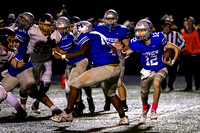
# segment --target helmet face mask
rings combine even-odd
[[[108,28],[110,31],[111,29],[111,28],[116,26],[118,21],[118,14],[115,10],[111,9],[109,9],[105,14],[103,19],[105,24]]]
[[[47,13],[43,14],[43,15],[39,20],[38,22],[40,31],[45,35],[50,35],[54,30],[54,20],[51,14]]]
[[[65,35],[69,34],[70,28],[70,24],[71,24],[68,18],[64,17],[59,17],[56,22],[55,25],[57,29],[61,35],[61,36],[65,36]]]
[[[0,29],[0,44],[2,45],[6,48],[8,49],[5,51],[10,50],[17,50],[15,49],[19,48],[19,43],[18,43],[15,41],[19,38],[15,35],[15,33],[12,29],[8,28],[2,28],[4,29]]]
[[[135,28],[134,29],[135,33],[135,37],[136,37],[138,41],[144,41],[148,40],[151,36],[153,32],[153,27],[152,23],[148,20],[147,19],[143,19],[141,20],[137,23]]]

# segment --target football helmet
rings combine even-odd
[[[38,22],[40,31],[45,35],[50,35],[54,30],[54,19],[52,15],[48,13],[44,13],[46,14],[43,14],[40,18]]]
[[[55,25],[57,29],[65,29],[67,30],[62,30],[62,32],[59,31],[61,35],[62,36],[63,36],[69,33],[70,29],[70,24],[71,24],[69,19],[66,17],[62,16],[60,17],[56,20]]]
[[[153,33],[153,25],[150,21],[146,19],[143,19],[139,21],[136,25],[134,29],[135,33],[135,37],[138,38],[136,39],[140,41],[147,40],[150,38]],[[139,34],[139,31],[145,31],[145,34],[143,35]]]
[[[73,32],[73,29],[76,23],[82,20],[80,18],[76,16],[72,16],[70,19],[71,24],[70,27],[70,31]]]
[[[75,40],[77,40],[80,35],[86,33],[87,33],[93,30],[93,27],[91,23],[87,21],[81,21],[77,23],[76,24],[74,28],[73,33],[75,37]]]
[[[111,9],[110,9],[107,11],[106,12],[104,15],[104,16],[103,20],[105,24],[109,29],[110,31],[111,29],[111,28],[116,26],[118,21],[118,14],[115,10]],[[115,21],[111,23],[107,21],[110,19],[114,20]]]
[[[32,13],[28,12],[23,12],[25,13],[20,14],[16,20],[15,22],[16,24],[19,28],[27,30],[33,25],[34,21],[34,17]]]
[[[2,45],[10,50],[14,50],[18,48],[19,47],[19,43],[18,43],[14,41],[18,39],[18,38],[15,33],[13,29],[9,28],[1,28],[0,31],[0,41],[1,45]]]

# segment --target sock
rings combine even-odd
[[[143,112],[144,111],[148,110],[149,105],[147,104],[148,105],[142,104],[143,108]]]
[[[12,105],[16,110],[18,110],[22,107],[21,106],[17,98],[10,92],[8,92],[7,95],[6,101]]]
[[[122,100],[122,105],[125,106],[126,106],[126,99],[124,100]]]
[[[119,114],[120,118],[121,118],[125,117],[125,113],[121,113],[123,114]]]
[[[156,110],[158,106],[158,103],[154,103],[153,101],[152,108],[154,110]]]
[[[72,109],[70,109],[67,108],[63,110],[66,111],[67,114],[70,114],[72,111]]]
[[[54,110],[57,110],[58,109],[56,105],[53,105],[49,108],[53,111]]]

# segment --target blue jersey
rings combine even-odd
[[[22,55],[26,53],[29,39],[29,36],[26,30],[18,28],[19,29],[15,30],[14,29],[16,36],[19,38],[15,41],[19,43],[18,53],[15,58],[20,61],[22,60]],[[15,69],[10,63],[9,66],[8,71],[11,76],[15,76],[27,69],[31,67],[33,67],[33,65],[31,61],[30,61],[24,65],[25,66],[20,69]]]
[[[59,46],[62,51],[66,51],[68,53],[74,52],[75,51],[80,50],[80,47],[73,42],[74,37],[72,33],[71,33],[67,35],[66,35],[63,37],[62,38],[60,42],[59,41]],[[69,60],[68,64],[71,65],[75,63],[80,61],[86,57],[84,56],[79,56],[81,57],[74,58]]]
[[[89,62],[94,66],[92,67],[97,67],[101,66],[115,63],[119,63],[119,57],[115,54],[114,54],[112,49],[110,45],[107,43],[106,38],[105,36],[100,33],[96,31],[92,31],[84,34],[81,34],[78,38],[77,42],[76,42],[80,47],[84,45],[87,41],[88,42],[91,44],[91,48],[88,56]]]
[[[107,42],[113,45],[114,45],[114,41],[117,39],[121,41],[124,39],[128,39],[129,38],[130,30],[130,29],[122,25],[117,24],[115,28],[111,31],[109,31],[109,30],[105,24],[103,23],[99,23],[94,26],[94,30],[99,32],[103,34],[107,39]]]
[[[167,40],[165,36],[160,32],[156,32],[152,35],[150,44],[148,45],[143,44],[140,40],[139,42],[136,38],[131,39],[129,43],[129,48],[133,51],[139,52],[141,54],[140,58],[144,69],[149,70],[155,71],[158,72],[158,71],[166,66],[162,61],[162,57],[164,50],[165,45],[166,47],[167,41]]]

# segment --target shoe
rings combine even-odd
[[[68,114],[67,115],[66,111],[63,111],[61,114],[57,115],[54,116],[49,119],[56,122],[72,122],[73,120],[73,118],[72,113]]]
[[[110,98],[106,98],[105,104],[104,107],[104,111],[109,111],[110,109],[110,107],[111,103]]]
[[[140,123],[145,123],[147,118],[147,114],[150,108],[150,105],[148,105],[148,109],[146,111],[142,111],[141,118],[140,119]]]
[[[124,116],[126,117],[120,118],[120,120],[117,125],[129,125],[129,121],[128,116]]]
[[[19,108],[21,109],[17,110],[17,113],[12,117],[11,117],[10,121],[23,121],[27,118],[27,114],[25,110],[23,108]]]
[[[89,99],[87,99],[90,112],[93,113],[95,110],[94,101],[93,103],[93,98]]]
[[[156,110],[153,110],[152,108],[151,113],[150,119],[153,120],[157,120],[157,115]]]
[[[73,113],[75,116],[79,116],[83,115],[83,111],[85,108],[85,104],[84,106],[82,99],[80,102],[76,102],[75,105],[74,110],[73,108]]]
[[[60,115],[62,112],[63,111],[58,108],[54,109],[56,110],[52,110],[52,116],[56,115]]]
[[[34,112],[34,113],[39,114],[42,112],[39,110],[39,101],[37,100],[36,99],[31,108]]]

